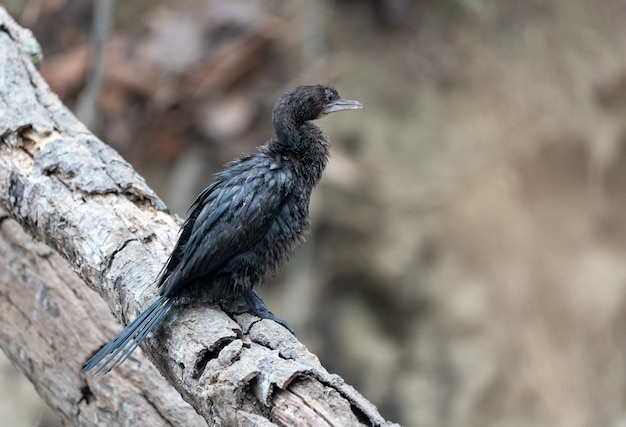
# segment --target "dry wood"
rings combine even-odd
[[[2,322],[0,346],[68,425],[234,425],[386,425],[375,407],[338,376],[329,374],[303,344],[277,324],[243,315],[233,320],[215,307],[186,307],[178,311],[164,330],[145,341],[143,348],[158,370],[138,352],[117,370],[101,378],[81,373],[81,364],[120,328],[98,297],[85,284],[100,293],[118,319],[128,322],[155,298],[154,281],[175,240],[179,224],[140,176],[116,152],[93,136],[49,90],[28,57],[37,50],[32,34],[21,28],[0,7],[0,171],[0,207],[6,211],[0,232],[0,318]]]

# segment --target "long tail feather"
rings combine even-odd
[[[145,339],[149,332],[157,326],[172,306],[174,301],[171,299],[161,297],[154,302],[135,319],[122,330],[118,335],[105,345],[86,362],[83,366],[83,371],[87,372],[95,368],[102,360],[106,359],[94,374],[102,372],[106,373],[126,360],[130,355],[140,344]]]

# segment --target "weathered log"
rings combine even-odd
[[[208,425],[388,425],[374,406],[338,376],[329,374],[305,346],[281,326],[245,314],[232,319],[216,307],[191,306],[178,309],[165,328],[145,341],[142,347],[157,369],[139,352],[110,374],[96,377],[81,372],[82,363],[121,327],[87,285],[101,295],[117,318],[129,322],[156,297],[155,278],[173,245],[180,223],[126,161],[87,130],[50,91],[30,60],[37,55],[37,44],[29,32],[19,27],[0,7],[0,145],[0,206],[4,211],[0,239],[0,318],[3,324],[0,345],[67,425],[117,425],[137,423],[144,425],[197,425],[205,420]]]

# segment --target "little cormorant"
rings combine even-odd
[[[124,361],[177,303],[199,300],[217,304],[227,304],[243,300],[244,310],[263,318],[274,320],[291,330],[287,323],[274,317],[254,290],[266,273],[275,271],[301,241],[309,226],[309,202],[311,191],[321,178],[329,156],[329,143],[322,130],[311,122],[332,112],[363,108],[359,102],[340,98],[335,89],[326,85],[298,86],[283,94],[275,104],[272,117],[276,138],[259,147],[256,152],[237,159],[216,175],[213,183],[200,193],[190,208],[191,213],[183,226],[177,243],[158,280],[160,295],[155,301],[112,340],[91,357],[83,367],[84,372],[91,370],[104,360],[97,372],[107,372]]]

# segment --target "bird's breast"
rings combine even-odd
[[[302,194],[292,194],[286,201],[278,213],[274,218],[264,236],[259,242],[255,249],[261,265],[268,265],[268,271],[274,271],[290,256],[293,251],[302,241],[309,227],[308,208],[308,197]]]

